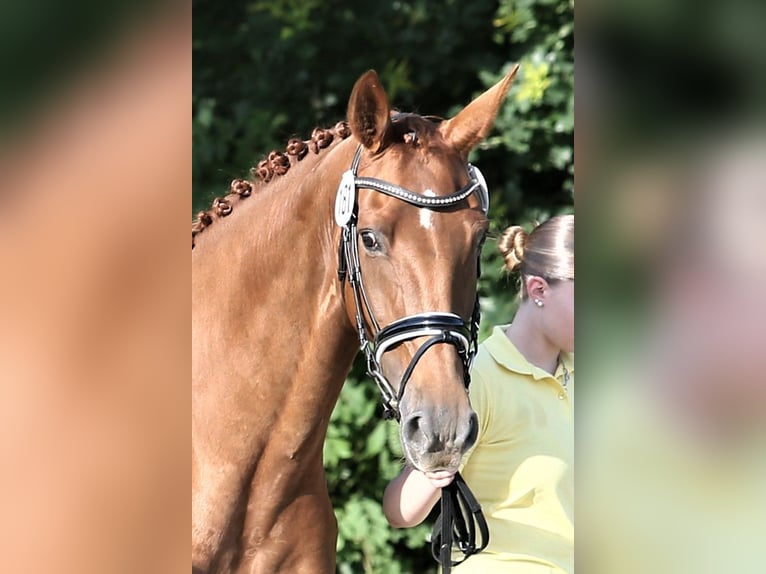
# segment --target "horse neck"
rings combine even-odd
[[[205,230],[206,235],[194,250],[192,258],[199,257],[195,270],[193,314],[198,327],[206,331],[208,362],[235,361],[231,368],[240,380],[254,387],[249,395],[258,397],[258,403],[252,406],[264,433],[279,434],[279,426],[287,414],[295,421],[291,431],[297,444],[283,446],[287,449],[300,449],[303,435],[312,437],[311,451],[319,456],[328,420],[356,351],[354,333],[345,311],[342,288],[336,274],[338,232],[333,219],[334,200],[340,176],[350,165],[356,144],[349,138],[312,157],[307,157],[245,201],[228,217]]]

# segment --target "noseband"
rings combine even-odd
[[[338,253],[339,262],[338,276],[341,283],[348,279],[354,296],[356,329],[361,350],[365,355],[368,374],[374,379],[381,393],[385,417],[400,420],[400,405],[407,383],[419,361],[428,349],[437,344],[449,344],[455,346],[463,364],[465,389],[470,384],[470,367],[477,350],[478,330],[480,318],[479,299],[477,294],[471,319],[468,323],[452,312],[424,312],[403,317],[381,329],[374,315],[363,283],[358,244],[358,189],[369,189],[395,198],[420,208],[437,210],[449,208],[465,200],[473,193],[478,193],[483,213],[488,213],[489,197],[485,180],[478,169],[468,163],[469,181],[466,186],[448,196],[438,197],[427,196],[379,179],[357,176],[362,147],[358,147],[350,169],[343,174],[337,193],[335,207],[335,221],[342,229]],[[401,379],[397,393],[382,371],[381,361],[384,354],[405,342],[428,336],[413,356]],[[372,339],[368,338],[364,313],[370,318]]]

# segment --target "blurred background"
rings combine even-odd
[[[191,9],[183,3],[73,0],[64,2],[0,2],[0,461],[0,549],[4,570],[40,574],[51,572],[87,574],[188,571],[190,352],[188,237],[191,178]]]
[[[577,110],[578,248],[580,279],[577,293],[579,385],[577,409],[577,565],[588,573],[764,572],[762,551],[766,523],[766,381],[762,358],[766,335],[766,85],[763,72],[766,67],[766,4],[749,0],[648,2],[614,0],[590,2],[578,8]]]
[[[218,2],[199,0],[193,3],[193,213],[208,208],[214,196],[226,194],[233,177],[250,177],[249,169],[272,149],[282,149],[290,137],[308,138],[314,126],[327,127],[344,118],[351,89],[358,76],[373,67],[379,74],[394,108],[448,118],[503,76],[515,62],[521,68],[489,139],[470,157],[487,178],[491,199],[492,238],[511,223],[527,225],[573,209],[574,79],[573,54],[573,3],[568,0],[472,0],[398,0],[389,2],[346,0],[269,0]],[[324,452],[331,496],[339,522],[338,572],[386,574],[436,572],[426,539],[434,521],[406,531],[390,529],[379,506],[386,483],[401,470],[401,455],[395,423],[382,421],[377,390],[358,360],[345,386],[331,422]],[[494,324],[510,322],[515,305],[516,284],[504,274],[494,240],[489,240],[484,248],[481,279],[482,339]]]

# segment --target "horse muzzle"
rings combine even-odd
[[[406,458],[413,466],[422,471],[457,470],[463,457],[476,442],[478,434],[478,417],[468,404],[467,400],[460,413],[447,414],[446,409],[441,407],[423,408],[409,413],[404,405],[401,412],[400,436]]]

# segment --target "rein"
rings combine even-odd
[[[358,189],[370,189],[418,207],[437,210],[454,206],[476,192],[479,196],[481,208],[486,215],[489,208],[489,195],[484,177],[476,167],[468,164],[469,182],[465,187],[447,196],[439,197],[427,196],[379,179],[357,176],[362,150],[361,144],[357,149],[350,169],[343,173],[337,192],[335,207],[335,222],[342,229],[338,249],[338,277],[341,284],[348,278],[354,296],[356,328],[360,347],[365,356],[367,372],[376,383],[381,394],[385,418],[400,421],[401,416],[399,408],[407,383],[419,361],[430,348],[438,344],[449,344],[455,347],[462,362],[466,391],[470,383],[470,368],[477,351],[480,311],[478,291],[470,321],[466,323],[462,318],[452,312],[427,312],[404,316],[381,329],[373,313],[363,282],[358,245]],[[458,472],[452,483],[442,490],[441,513],[435,524],[432,536],[432,555],[441,565],[445,574],[449,573],[452,566],[462,562],[453,562],[451,558],[453,539],[465,557],[482,551],[490,541],[488,527],[480,506]],[[416,351],[402,376],[397,393],[382,371],[381,361],[384,354],[405,342],[424,337],[429,337]],[[365,311],[371,322],[372,339],[368,338]],[[481,533],[482,546],[476,547],[476,525]]]
[[[452,482],[446,487],[442,489],[441,504],[441,512],[434,525],[431,536],[431,546],[432,556],[442,567],[443,574],[449,574],[451,568],[463,562],[470,556],[485,549],[489,541],[489,530],[480,505],[460,474],[457,472]],[[453,562],[452,557],[453,537],[459,551],[465,556],[460,560]],[[481,535],[481,546],[477,548],[476,543],[476,532],[477,526]]]

